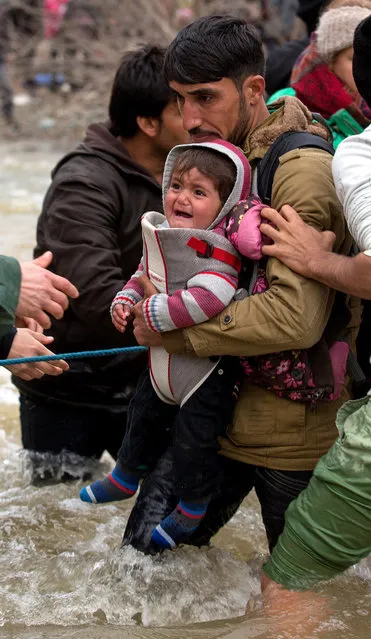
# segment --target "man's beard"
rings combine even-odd
[[[236,146],[242,147],[244,143],[249,131],[248,116],[248,109],[245,97],[241,92],[240,98],[238,119],[236,124],[234,128],[228,137],[228,141]]]

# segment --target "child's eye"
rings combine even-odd
[[[170,186],[173,190],[179,190],[181,188],[179,183],[177,182],[172,182]]]
[[[196,189],[195,192],[196,195],[199,196],[205,196],[205,192],[204,192],[200,189]]]

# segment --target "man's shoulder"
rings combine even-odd
[[[323,165],[331,172],[333,157],[330,153],[322,149],[311,147],[307,147],[305,148],[297,148],[289,151],[279,157],[279,167],[284,165],[291,166],[291,170],[295,171],[301,166],[300,170],[303,170],[304,165],[308,167],[309,171],[312,168],[317,170],[317,164],[318,162]]]
[[[110,160],[109,156],[97,151],[90,149],[82,144],[72,151],[69,152],[61,158],[51,173],[53,181],[60,181],[73,178],[76,180],[81,179],[88,179],[99,182],[106,180],[108,176],[117,177],[122,173],[116,163]]]

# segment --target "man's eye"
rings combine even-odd
[[[209,95],[200,95],[199,98],[199,102],[204,103],[202,104],[206,104],[210,102],[211,102],[213,96]]]
[[[178,105],[183,104],[184,102],[184,97],[179,94],[178,95],[177,93],[176,98]]]

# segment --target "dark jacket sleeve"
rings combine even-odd
[[[122,201],[122,191],[107,188],[107,174],[103,173],[100,180],[95,172],[94,180],[88,176],[68,175],[54,181],[46,196],[42,213],[38,225],[38,245],[36,255],[46,249],[51,250],[54,256],[52,268],[57,273],[66,277],[76,285],[80,292],[79,298],[70,302],[72,312],[90,329],[107,333],[107,340],[111,337],[117,341],[118,333],[112,324],[109,312],[110,305],[116,293],[124,285],[118,243],[118,217],[126,203]]]
[[[21,276],[20,266],[17,260],[13,258],[4,256],[0,256],[0,337],[6,334],[14,325],[15,313],[18,302],[20,292]]]

